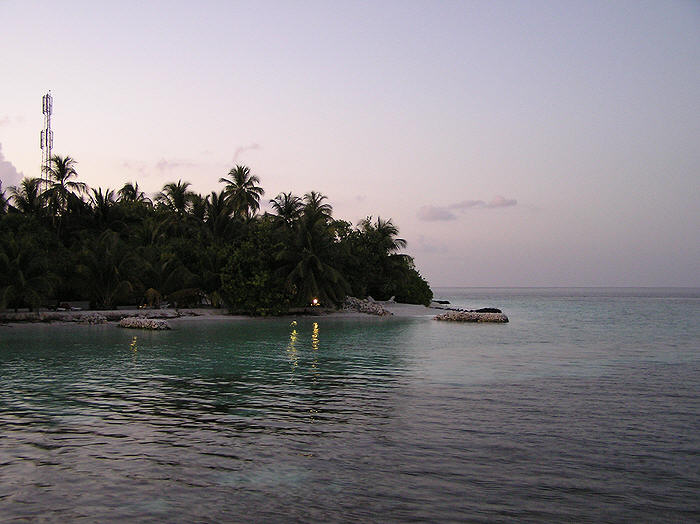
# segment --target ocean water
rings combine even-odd
[[[143,332],[107,326],[0,326],[0,521],[92,521],[187,522],[198,521],[489,522],[691,522],[700,520],[700,289],[481,289],[438,288],[435,295],[463,308],[500,307],[511,319],[506,325],[443,323],[430,318],[346,319],[315,317],[236,321],[180,321],[168,332]]]

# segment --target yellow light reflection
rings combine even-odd
[[[135,364],[137,361],[138,357],[138,353],[137,336],[134,336],[131,342],[129,347],[132,357],[132,362]]]
[[[313,322],[312,343],[312,349],[314,350],[318,350],[319,348],[319,327],[317,322]]]
[[[311,370],[314,376],[314,382],[318,374],[318,361],[316,352],[319,348],[319,327],[317,322],[313,322],[313,327],[311,341],[312,339],[312,349],[314,353],[313,359],[311,363]]]
[[[286,348],[287,355],[294,368],[298,365],[298,359],[296,343],[297,343],[298,335],[296,329],[297,322],[293,321],[290,325],[292,329],[290,333],[290,337],[289,342]]]

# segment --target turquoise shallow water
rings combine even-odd
[[[700,476],[700,290],[622,289],[438,289],[435,294],[463,307],[500,306],[512,321],[506,325],[449,324],[424,319],[335,319],[313,318],[231,321],[179,322],[171,332],[148,333],[107,326],[0,326],[0,520],[183,521],[205,520],[442,521],[697,521]]]

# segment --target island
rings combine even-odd
[[[120,189],[92,188],[78,178],[77,163],[72,157],[54,155],[40,178],[24,178],[17,187],[0,188],[0,311],[43,310],[45,318],[82,302],[90,311],[112,311],[127,306],[148,310],[206,307],[224,312],[254,316],[281,315],[311,307],[338,309],[349,295],[428,306],[434,294],[409,255],[403,252],[406,242],[391,219],[368,216],[355,224],[333,217],[333,209],[326,196],[313,190],[300,196],[284,191],[270,200],[270,211],[260,212],[264,190],[248,166],[236,165],[220,178],[221,189],[204,195],[191,191],[191,184],[181,180],[165,184],[160,192],[149,197],[140,188],[138,182],[126,182]],[[99,322],[101,318],[92,316],[85,322]]]

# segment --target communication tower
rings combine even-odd
[[[53,132],[51,129],[51,118],[52,112],[53,100],[50,91],[42,97],[42,111],[44,115],[44,126],[40,136],[40,144],[42,151],[42,173],[41,177],[45,186],[45,188],[48,187],[48,176],[47,171],[50,165],[52,155],[53,139]]]

